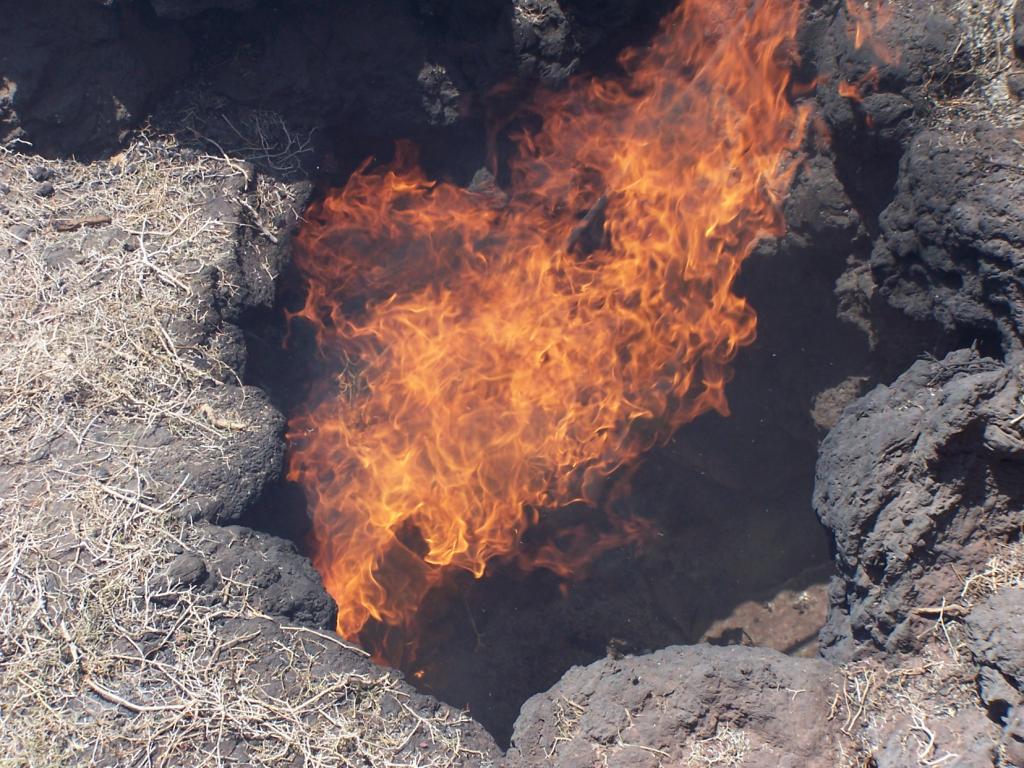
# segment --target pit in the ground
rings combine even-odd
[[[870,368],[867,340],[859,329],[838,319],[833,287],[844,265],[826,249],[781,241],[764,242],[746,263],[736,286],[758,312],[758,339],[739,353],[727,390],[732,416],[707,414],[680,429],[667,445],[646,454],[622,503],[625,510],[652,523],[655,534],[641,546],[617,548],[600,556],[569,586],[545,569],[528,574],[496,561],[481,580],[459,573],[429,596],[420,613],[415,655],[402,671],[415,686],[453,705],[465,708],[506,746],[523,701],[555,683],[568,668],[611,655],[638,653],[700,641],[762,645],[790,653],[813,654],[825,609],[825,585],[830,573],[829,540],[811,508],[817,444],[843,404],[859,394],[868,381],[861,375]],[[292,269],[282,277],[276,311],[247,319],[251,381],[267,389],[287,415],[301,404],[320,365],[313,342],[293,327],[287,348],[285,311],[302,305],[301,279]],[[253,514],[252,524],[307,544],[308,524],[301,490],[285,484],[270,490]],[[397,642],[386,628],[370,624],[361,636],[364,643]],[[554,514],[561,521],[584,522],[593,510],[572,507]],[[473,163],[448,162],[447,167],[456,177]],[[425,160],[444,167],[444,150]]]

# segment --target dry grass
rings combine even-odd
[[[982,722],[986,718],[978,697],[976,681],[977,670],[966,647],[961,620],[974,606],[1001,589],[1024,585],[1024,540],[1002,545],[984,568],[963,578],[958,601],[915,611],[917,615],[928,620],[928,625],[921,637],[927,639],[924,651],[901,666],[887,667],[872,659],[843,666],[840,670],[840,683],[832,703],[831,719],[840,726],[840,731],[854,746],[843,758],[848,766],[861,766],[894,732],[922,767],[952,764],[959,755],[947,751],[937,740],[938,729],[962,712],[975,713]]]
[[[272,239],[274,218],[290,203],[288,188],[259,175],[228,146],[206,152],[183,148],[171,137],[146,132],[112,160],[88,164],[44,161],[0,148],[0,252],[4,270],[0,298],[0,520],[0,766],[116,765],[177,766],[264,765],[352,766],[480,764],[480,757],[463,744],[465,718],[444,708],[424,716],[394,676],[365,664],[339,665],[335,638],[282,627],[250,606],[248,585],[227,578],[222,593],[212,596],[169,587],[159,574],[176,555],[196,548],[203,530],[182,521],[190,487],[164,488],[153,481],[151,434],[163,430],[194,445],[195,460],[231,463],[239,434],[257,427],[246,422],[245,390],[234,387],[225,412],[225,383],[233,380],[216,333],[197,342],[179,335],[206,322],[210,295],[231,302],[236,214],[249,209],[246,223]],[[234,126],[244,155],[288,169],[303,141],[278,151],[267,137],[274,122],[265,114]],[[39,163],[55,170],[53,197],[37,197],[30,170]]]
[[[984,569],[969,575],[964,579],[961,594],[961,603],[966,606],[973,606],[1003,588],[1024,586],[1024,533],[1017,541],[999,546],[998,550],[989,560]]]
[[[741,765],[751,748],[749,739],[745,732],[727,724],[719,724],[713,736],[695,741],[691,748],[687,761],[688,768],[710,768],[714,767],[731,768]]]
[[[546,752],[547,758],[552,758],[558,750],[559,744],[572,741],[577,736],[579,723],[585,711],[583,706],[563,695],[553,703],[553,712],[557,732]]]
[[[36,185],[28,176],[32,159],[0,149],[0,168],[13,190],[4,197],[4,214],[0,219],[0,246],[11,249],[0,291],[0,321],[7,337],[0,351],[0,449],[8,461],[29,461],[57,436],[66,435],[81,443],[89,438],[83,430],[93,417],[138,419],[151,426],[159,421],[184,434],[216,433],[196,416],[198,391],[224,373],[217,359],[203,355],[211,370],[197,368],[197,356],[173,343],[167,326],[183,316],[200,323],[199,308],[188,303],[200,288],[195,285],[212,254],[230,253],[234,227],[204,216],[204,193],[236,177],[239,171],[205,156],[189,164],[173,161],[173,147],[142,140],[108,163],[82,165],[72,162],[47,163],[55,172],[56,195],[42,199],[31,192]],[[71,233],[56,232],[54,224],[98,214],[108,215],[114,224],[102,228],[82,227]]]
[[[986,120],[998,126],[1013,127],[1024,125],[1024,103],[1010,95],[1006,82],[1006,75],[1016,67],[1024,72],[1012,49],[1012,17],[1015,0],[945,0],[940,4],[955,21],[962,32],[960,47],[966,54],[968,72],[962,73],[971,77],[973,82],[962,95],[938,101],[935,118],[941,122]]]
[[[872,659],[841,667],[838,689],[833,700],[830,720],[838,725],[840,733],[849,741],[843,749],[842,764],[848,766],[863,766],[884,744],[891,744],[894,735],[909,756],[920,766],[952,765],[959,756],[937,741],[937,730],[961,712],[975,711],[984,719],[973,683],[975,672],[959,655],[949,653],[945,647],[935,644],[927,647],[924,653],[895,668],[885,666]]]

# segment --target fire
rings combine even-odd
[[[856,50],[866,49],[882,64],[891,66],[900,62],[900,53],[878,38],[878,33],[891,23],[893,16],[892,6],[885,0],[847,0],[845,8],[848,22],[847,34],[852,38]],[[862,102],[866,92],[878,90],[880,83],[880,73],[877,65],[872,65],[869,70],[854,82],[839,82],[837,86],[839,95],[858,103]]]
[[[621,78],[580,80],[565,93],[538,96],[529,110],[543,119],[543,128],[520,135],[504,191],[487,184],[473,191],[426,178],[407,143],[388,167],[365,166],[310,210],[297,244],[296,261],[309,289],[298,317],[313,324],[323,354],[346,370],[316,392],[305,412],[291,419],[288,477],[304,486],[314,523],[314,562],[338,605],[338,633],[354,639],[371,619],[396,627],[411,626],[422,599],[453,568],[481,576],[493,558],[512,557],[568,575],[596,550],[641,533],[637,521],[617,520],[603,539],[524,553],[520,536],[548,510],[573,503],[597,506],[608,496],[608,480],[702,412],[729,413],[725,393],[731,359],[755,338],[755,312],[733,292],[734,279],[759,237],[784,230],[778,206],[795,169],[809,111],[787,97],[800,2],[792,0],[689,0],[666,18],[651,46],[623,54]]]
[[[848,33],[853,40],[855,49],[860,50],[866,46],[883,64],[892,65],[899,62],[899,54],[879,39],[878,33],[890,24],[893,18],[893,10],[889,0],[847,0],[845,8],[848,21]]]
[[[850,82],[840,81],[837,85],[837,89],[840,96],[859,103],[863,101],[864,95],[867,90],[877,90],[879,86],[880,80],[879,71],[877,66],[872,66],[868,71],[855,82]]]

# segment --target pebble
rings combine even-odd
[[[1019,72],[1010,74],[1007,77],[1007,86],[1011,95],[1018,99],[1024,100],[1024,73]]]
[[[40,184],[35,190],[35,194],[40,197],[50,197],[55,193],[55,189],[52,183],[47,181]]]
[[[44,262],[52,269],[61,269],[66,267],[77,261],[78,253],[71,248],[64,246],[49,246],[43,250],[42,257]]]
[[[16,239],[22,242],[28,242],[33,231],[32,227],[22,224],[16,224],[9,228],[10,234]]]
[[[32,166],[29,172],[30,177],[37,182],[45,182],[51,180],[55,175],[53,170],[42,165]]]
[[[208,570],[205,561],[196,554],[186,553],[175,558],[168,566],[165,572],[165,578],[171,584],[186,586],[195,586],[204,581],[208,575]]]

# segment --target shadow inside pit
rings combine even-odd
[[[815,396],[871,369],[867,339],[858,329],[837,319],[833,288],[844,259],[812,250],[767,245],[747,261],[736,288],[759,311],[758,340],[738,354],[728,393],[733,415],[708,414],[679,430],[668,444],[649,453],[633,478],[625,504],[631,512],[652,522],[658,534],[641,548],[615,549],[599,557],[565,595],[556,575],[542,570],[527,574],[496,563],[482,580],[461,573],[429,597],[420,614],[421,631],[416,661],[402,671],[415,686],[455,706],[464,707],[506,747],[522,702],[554,684],[570,666],[590,663],[609,654],[636,653],[707,639],[719,643],[758,641],[743,627],[710,637],[709,629],[744,602],[769,600],[782,589],[801,590],[826,581],[830,572],[830,541],[811,508],[817,446],[824,432]],[[288,351],[281,350],[283,326],[279,312],[247,322],[250,351],[249,379],[268,390],[286,414],[301,403],[318,366],[311,338],[295,337]],[[302,542],[310,531],[303,496],[299,488],[286,484],[270,489],[248,523]],[[302,297],[298,276],[290,270],[281,281],[278,307],[295,307]],[[364,641],[381,629],[368,626]]]

